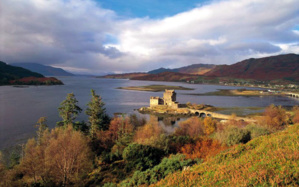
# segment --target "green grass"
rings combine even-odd
[[[283,131],[269,135],[256,138],[246,144],[242,144],[234,147],[225,152],[220,154],[204,163],[194,166],[188,171],[183,171],[168,175],[165,179],[156,184],[158,186],[299,186],[299,124],[289,127]]]

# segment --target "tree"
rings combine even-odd
[[[63,119],[62,121],[58,122],[57,123],[58,126],[65,126],[69,124],[73,124],[73,122],[76,118],[78,115],[82,110],[77,104],[78,102],[73,93],[68,93],[70,94],[67,94],[66,100],[65,100],[61,103],[59,109],[58,107],[60,117]]]
[[[57,128],[51,131],[51,138],[48,145],[45,150],[46,167],[50,169],[52,178],[56,184],[64,186],[72,184],[75,184],[79,186],[82,185],[82,178],[89,172],[92,167],[92,162],[91,158],[90,151],[86,137],[79,131],[75,131],[72,127],[73,126],[69,126],[65,129]]]
[[[269,130],[273,132],[279,130],[283,129],[287,124],[288,118],[286,111],[280,106],[276,106],[272,104],[273,105],[271,105],[265,109],[265,110],[263,118],[260,119],[259,123],[264,126],[266,126]]]
[[[204,130],[206,135],[210,135],[210,134],[214,133],[214,132],[216,129],[216,125],[217,121],[215,119],[214,121],[212,117],[206,117],[204,120],[204,128],[205,126]]]
[[[105,110],[106,110],[104,106],[105,106],[104,102],[103,102],[101,97],[98,95],[96,95],[95,91],[92,89],[91,91],[92,97],[91,101],[87,104],[88,107],[86,111],[86,114],[89,115],[90,130],[90,134],[93,136],[94,136],[97,130],[104,130],[108,129],[109,121],[109,117],[106,113]]]
[[[75,131],[71,125],[69,125],[65,128],[55,128],[49,134],[49,131],[44,131],[42,137],[41,145],[38,145],[35,139],[30,139],[26,145],[24,158],[21,163],[21,168],[25,177],[31,177],[35,184],[42,182],[42,185],[49,186],[54,186],[54,182],[56,186],[65,186],[75,184],[79,186],[84,186],[84,181],[82,180],[92,168],[92,163],[89,146],[88,145],[87,138],[79,131]]]
[[[40,117],[38,121],[37,122],[36,128],[37,126],[38,128],[38,129],[36,133],[37,133],[37,142],[39,146],[41,144],[41,140],[43,135],[43,132],[48,129],[48,127],[46,123],[47,119],[46,121],[46,117]]]

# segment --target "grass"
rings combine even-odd
[[[188,88],[180,86],[176,86],[162,85],[149,85],[147,86],[138,86],[122,87],[118,87],[117,89],[133,90],[140,91],[147,91],[156,92],[165,91],[165,89],[176,90],[195,90],[191,88]]]
[[[190,168],[190,170],[177,172],[169,175],[163,180],[159,181],[155,186],[299,186],[299,180],[299,124],[289,126],[286,130],[276,133],[256,138],[246,144],[238,145],[216,156],[201,164],[196,165]]]

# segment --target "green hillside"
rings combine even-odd
[[[192,167],[188,170],[178,172],[169,175],[163,180],[153,186],[299,186],[299,124],[296,125],[288,127],[286,130],[266,136],[264,136],[254,139],[246,144],[242,144],[230,149],[203,163]]]
[[[12,66],[7,64],[4,62],[0,61],[0,85],[10,84],[9,83],[9,81],[14,80],[20,79],[26,77],[40,77],[38,78],[44,77],[44,76],[38,73],[33,72],[23,68],[19,67]]]

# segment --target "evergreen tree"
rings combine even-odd
[[[73,122],[78,115],[82,110],[77,104],[78,102],[73,93],[68,93],[70,94],[67,94],[66,100],[65,100],[61,103],[59,109],[58,107],[60,117],[63,119],[62,121],[58,122],[57,123],[58,126],[66,126],[69,124],[73,124]]]
[[[108,129],[108,125],[110,120],[108,115],[106,114],[106,110],[104,106],[105,105],[102,99],[98,94],[97,96],[95,92],[92,88],[91,92],[92,96],[91,101],[87,104],[88,108],[87,107],[86,113],[89,117],[90,129],[90,134],[93,136],[97,130],[104,130]]]

